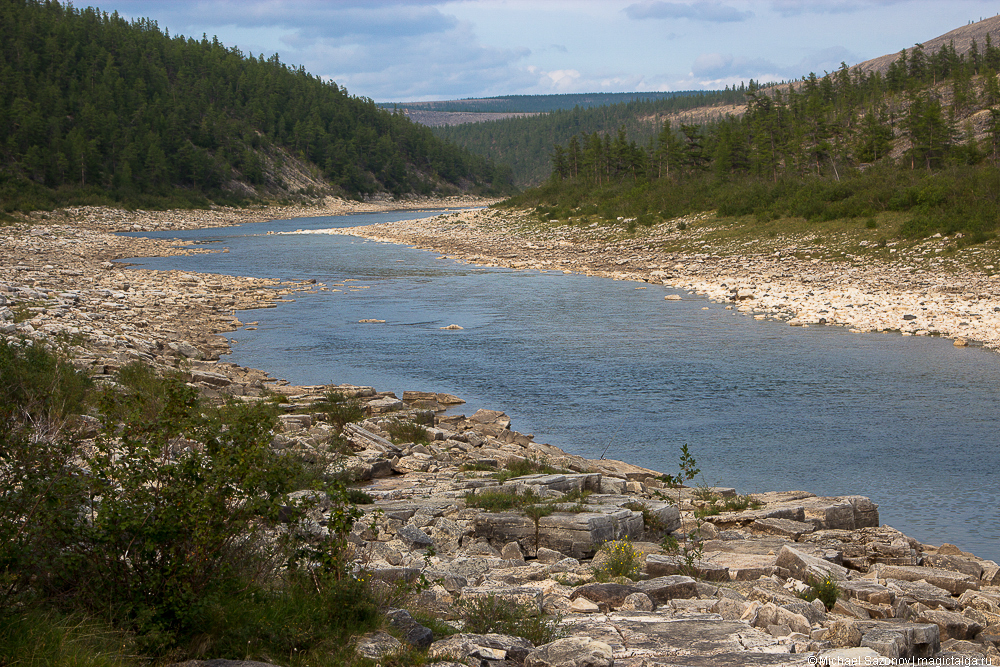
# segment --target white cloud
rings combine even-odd
[[[709,22],[741,22],[747,20],[753,16],[753,12],[739,10],[734,7],[716,2],[701,0],[697,2],[689,3],[666,2],[659,0],[645,0],[631,5],[622,10],[628,17],[636,20],[649,19],[677,19],[681,18]]]

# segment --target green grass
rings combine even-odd
[[[394,420],[385,427],[389,434],[392,441],[397,444],[406,443],[428,443],[429,440],[425,426],[414,422],[401,420]]]
[[[498,512],[524,508],[528,506],[542,502],[542,498],[530,490],[522,495],[510,490],[502,490],[484,489],[478,493],[465,495],[466,506],[484,509],[490,512]]]
[[[22,667],[48,667],[52,665],[72,665],[76,667],[126,667],[143,664],[134,644],[134,638],[106,623],[73,613],[68,614],[36,607],[9,609],[0,615],[0,664]]]
[[[537,646],[548,643],[565,635],[558,626],[560,619],[539,615],[537,610],[526,604],[521,604],[497,595],[488,595],[459,603],[460,614],[465,622],[462,632],[479,634],[496,633],[524,637]]]
[[[533,458],[515,459],[506,464],[503,469],[492,476],[502,483],[512,478],[536,474],[555,474],[567,472],[563,469],[557,468],[552,466],[545,461]]]

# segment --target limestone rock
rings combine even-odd
[[[967,590],[980,590],[979,580],[963,573],[928,567],[893,566],[878,564],[874,570],[879,579],[895,579],[913,582],[922,581],[946,590],[953,595],[960,595]]]
[[[470,659],[476,660],[476,664],[482,664],[482,661],[497,661],[510,660],[516,663],[523,662],[534,646],[527,639],[498,634],[475,634],[461,633],[434,642],[430,647],[427,654],[429,658],[460,659],[463,663]]]
[[[638,588],[628,585],[613,583],[591,583],[575,588],[570,596],[571,601],[582,597],[600,605],[605,609],[617,609],[623,605],[628,596],[640,592]]]
[[[525,667],[613,667],[614,660],[611,646],[605,643],[593,640],[588,637],[568,637],[540,646],[528,654],[524,662]]]
[[[429,647],[433,641],[433,631],[417,622],[406,610],[398,609],[388,610],[386,615],[391,625],[401,633],[403,641],[411,645],[421,649]]]
[[[928,610],[923,612],[916,618],[919,622],[936,624],[940,629],[940,637],[942,641],[947,639],[968,640],[974,639],[983,628],[979,623],[968,617],[958,613],[941,610]]]
[[[794,577],[803,581],[807,581],[811,578],[819,580],[831,577],[837,580],[847,579],[847,569],[841,566],[805,553],[786,544],[779,553],[776,562],[777,566],[785,568],[791,572]]]
[[[697,596],[697,588],[696,581],[691,577],[679,575],[672,575],[636,582],[635,586],[639,591],[647,594],[654,603],[660,605],[676,598],[691,598]]]
[[[381,658],[393,655],[403,650],[403,645],[399,640],[385,632],[379,631],[363,635],[356,641],[355,650],[359,656],[373,660],[380,660]]]

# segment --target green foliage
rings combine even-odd
[[[681,446],[681,451],[679,463],[679,471],[677,475],[664,474],[661,480],[670,487],[681,487],[685,482],[693,479],[701,472],[694,457],[689,451],[687,444]]]
[[[836,580],[832,577],[828,576],[821,580],[818,580],[814,577],[810,576],[807,582],[810,588],[800,593],[799,597],[810,602],[818,598],[824,605],[828,611],[832,610],[835,605],[840,593]]]
[[[359,505],[374,504],[374,498],[369,494],[360,489],[352,488],[348,488],[345,492],[347,501],[353,504]]]
[[[530,490],[520,495],[512,490],[502,490],[484,489],[478,493],[472,494],[467,494],[465,498],[466,506],[480,508],[492,512],[498,512],[523,508],[541,502],[542,498]]]
[[[535,608],[498,595],[488,595],[459,603],[459,612],[464,621],[463,632],[479,634],[496,633],[524,637],[537,646],[553,641],[563,636],[558,626],[560,619],[540,616]]]
[[[901,233],[910,238],[960,232],[980,242],[1000,226],[996,183],[1000,176],[1000,111],[989,115],[988,137],[981,141],[968,117],[978,108],[1000,101],[994,70],[982,68],[983,59],[972,53],[959,55],[946,46],[936,53],[915,56],[922,64],[914,69],[896,62],[886,76],[846,67],[821,77],[814,75],[781,87],[750,86],[742,91],[746,113],[702,125],[662,126],[643,149],[632,147],[637,135],[623,120],[597,128],[581,128],[564,143],[537,151],[552,154],[552,177],[535,189],[513,198],[509,205],[537,207],[557,202],[569,220],[596,211],[607,220],[625,217],[627,231],[634,232],[655,213],[663,220],[712,209],[724,217],[752,216],[760,223],[796,217],[810,222],[868,219],[888,210],[910,213]],[[948,107],[936,87],[950,83],[954,94]],[[987,46],[993,60],[1000,60],[1000,48]],[[964,131],[956,126],[965,117]]]
[[[607,581],[619,577],[624,577],[634,580],[638,578],[641,570],[641,559],[642,555],[633,545],[629,538],[609,541],[602,545],[600,549],[602,556],[601,565],[595,569],[595,577],[600,581]]]
[[[398,420],[393,420],[385,427],[394,443],[427,443],[429,440],[425,426],[412,421]]]
[[[26,340],[16,345],[0,338],[0,434],[20,423],[56,426],[71,415],[83,412],[88,404],[88,393],[93,384],[85,374],[77,371],[74,367],[38,342],[31,344]]]
[[[248,56],[215,40],[168,36],[149,18],[130,22],[118,14],[41,0],[23,0],[0,4],[0,64],[4,93],[0,98],[0,142],[5,148],[0,164],[0,200],[4,211],[46,209],[65,204],[102,205],[121,203],[143,208],[200,207],[244,202],[226,189],[235,178],[258,188],[282,188],[279,148],[315,164],[336,191],[357,197],[373,193],[452,193],[470,186],[481,191],[510,191],[510,181],[504,170],[435,137],[430,129],[377,107],[370,99],[351,97],[344,88],[270,58]]]
[[[738,494],[726,497],[721,497],[714,493],[711,489],[706,487],[695,492],[695,496],[709,504],[695,509],[695,517],[700,518],[707,516],[716,516],[724,511],[729,512],[743,511],[749,508],[754,509],[764,506],[749,494]]]
[[[502,483],[512,478],[535,474],[553,474],[564,472],[563,470],[552,466],[545,461],[530,457],[523,459],[512,459],[499,471],[493,476]]]
[[[366,417],[364,407],[359,400],[345,397],[341,392],[329,391],[324,396],[324,402],[316,408],[326,410],[328,422],[335,426],[339,431],[348,423],[361,421]]]
[[[238,655],[331,655],[351,635],[371,628],[379,622],[371,594],[349,573],[346,536],[359,514],[343,486],[325,481],[321,472],[296,457],[269,448],[276,415],[272,404],[229,404],[214,408],[202,405],[196,391],[175,378],[159,378],[141,366],[129,366],[120,374],[116,388],[101,391],[104,429],[91,446],[82,451],[71,438],[36,430],[38,420],[28,419],[15,429],[6,418],[0,434],[0,593],[0,636],[17,634],[34,618],[44,619],[31,629],[32,646],[12,646],[13,657],[0,657],[5,664],[62,664],[65,647],[84,646],[81,657],[65,657],[71,664],[118,664],[114,658],[92,654],[77,629],[95,627],[94,636],[107,634],[146,655],[182,654],[192,646],[212,647]],[[53,415],[60,417],[89,404],[89,380],[43,350],[2,344],[0,348],[8,412],[12,416]],[[306,517],[322,503],[328,520],[319,533]],[[314,489],[291,503],[289,491]],[[56,603],[72,616],[53,616]],[[73,618],[83,619],[78,626],[63,628]],[[35,653],[34,645],[56,647]],[[32,663],[24,654],[44,656]]]
[[[550,156],[556,146],[564,147],[564,175],[575,177],[581,174],[586,159],[583,154],[593,135],[615,134],[620,129],[624,130],[624,143],[633,157],[639,146],[647,143],[661,132],[661,123],[649,123],[647,118],[664,116],[696,107],[738,103],[743,100],[745,90],[707,91],[672,94],[668,99],[646,99],[643,94],[622,94],[625,99],[605,99],[598,105],[585,101],[601,96],[597,94],[580,96],[579,105],[562,107],[534,117],[518,117],[479,123],[472,123],[434,128],[435,134],[475,153],[497,162],[511,165],[513,180],[518,186],[539,186],[549,178]],[[499,102],[508,108],[529,109],[529,105],[520,99]],[[450,108],[457,110],[465,101],[450,102]],[[576,151],[572,144],[578,141]]]

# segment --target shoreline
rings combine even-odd
[[[1000,348],[1000,275],[966,269],[955,273],[937,257],[949,240],[932,237],[914,248],[899,251],[890,262],[829,262],[810,255],[798,241],[784,242],[783,247],[763,253],[717,254],[713,252],[689,253],[662,250],[663,243],[677,240],[682,234],[671,228],[677,221],[638,231],[634,236],[607,239],[614,229],[566,226],[537,227],[521,213],[482,210],[445,214],[427,219],[307,232],[353,235],[376,241],[398,243],[446,254],[449,258],[484,266],[581,274],[616,279],[659,284],[702,295],[755,318],[787,322],[791,326],[839,325],[856,333],[893,333],[922,336],[934,335],[954,339],[956,348],[974,343],[993,350]],[[986,257],[981,262],[997,261]]]
[[[272,393],[284,395],[295,413],[282,414],[272,447],[323,454],[332,427],[310,406],[330,388],[364,402],[370,417],[349,429],[355,452],[348,465],[376,500],[350,537],[371,553],[374,576],[388,582],[426,574],[434,583],[419,595],[418,605],[441,618],[452,619],[457,602],[494,595],[527,601],[541,612],[561,615],[570,640],[604,651],[621,667],[639,667],[649,660],[728,665],[768,656],[766,664],[846,664],[843,660],[903,657],[974,656],[1000,662],[1000,566],[951,545],[926,545],[878,522],[878,506],[863,496],[820,497],[805,491],[754,493],[758,506],[697,518],[694,511],[736,497],[734,488],[669,489],[658,472],[620,461],[584,459],[515,431],[505,413],[483,409],[470,416],[445,416],[441,409],[460,400],[448,395],[405,391],[401,399],[370,387],[296,387],[263,371],[222,361],[232,342],[224,333],[242,326],[234,311],[271,307],[319,284],[129,268],[113,262],[124,257],[212,252],[165,241],[116,236],[113,232],[204,227],[266,219],[334,214],[297,207],[246,212],[82,213],[87,223],[0,227],[6,261],[0,267],[0,335],[38,337],[70,351],[76,364],[106,378],[131,361],[142,361],[162,370],[179,371],[208,397],[254,399]],[[629,259],[620,246],[581,245],[567,239],[528,241],[494,210],[464,212],[366,229],[368,239],[429,246],[464,261],[521,269],[551,270],[667,284],[742,304],[762,302],[765,292],[744,293],[740,277],[714,289],[708,279],[724,262],[719,258],[683,258],[699,270],[678,269],[681,257]],[[557,511],[535,523],[512,512],[493,514],[461,500],[488,489],[557,498],[568,491],[592,493],[585,510]],[[602,541],[631,538],[641,554],[643,580],[608,584],[593,581]],[[388,442],[388,416],[424,414],[437,413],[426,444]],[[431,654],[499,655],[516,649],[464,634],[434,642]],[[813,576],[836,578],[844,597],[829,611],[794,595]],[[543,460],[562,469],[498,482],[489,475],[516,462]],[[671,551],[646,524],[648,513],[682,539],[684,552]],[[497,226],[490,234],[467,226],[475,219]]]

